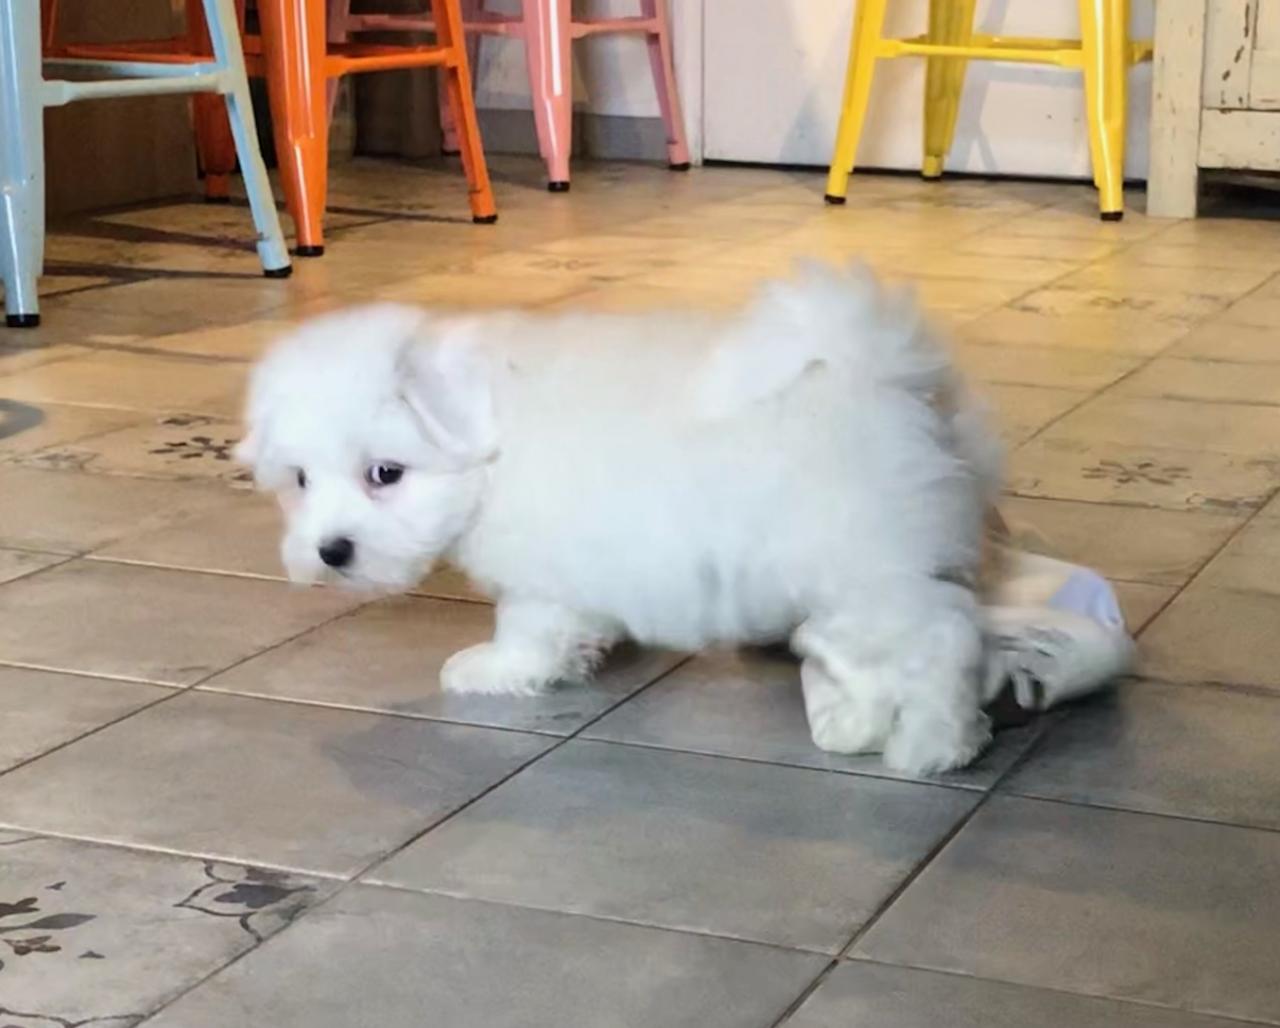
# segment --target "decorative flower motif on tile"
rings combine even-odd
[[[1109,480],[1121,485],[1140,483],[1169,486],[1190,478],[1190,470],[1187,466],[1161,464],[1155,461],[1147,460],[1132,462],[1124,462],[1108,460],[1100,460],[1095,464],[1082,469],[1083,477],[1092,480]]]
[[[62,948],[52,933],[71,929],[95,919],[96,915],[79,913],[59,913],[37,916],[41,911],[38,898],[30,896],[13,901],[0,901],[0,942],[10,951],[10,958],[61,952]],[[0,973],[6,966],[4,959],[0,959]],[[49,891],[61,891],[51,885]],[[63,883],[55,883],[60,887]]]
[[[228,462],[232,460],[232,452],[237,440],[223,437],[219,438],[201,434],[166,442],[148,452],[154,455],[175,457],[184,460],[202,459],[208,457],[216,461]]]
[[[258,942],[264,937],[253,924],[253,918],[268,914],[288,923],[306,907],[315,892],[314,886],[299,883],[283,872],[209,862],[205,862],[203,868],[207,881],[174,906],[217,916],[237,919],[241,927]]]

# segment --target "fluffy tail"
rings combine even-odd
[[[1003,451],[988,425],[987,413],[970,393],[909,288],[886,289],[869,268],[859,263],[842,269],[806,261],[792,279],[771,284],[731,327],[715,350],[698,388],[697,403],[708,418],[729,416],[755,402],[784,391],[810,369],[823,364],[841,373],[856,404],[860,394],[871,396],[888,387],[915,394],[937,410],[949,449],[973,470],[991,503],[999,494]]]

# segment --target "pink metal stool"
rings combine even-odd
[[[550,191],[561,192],[569,190],[569,163],[572,140],[572,40],[604,33],[639,33],[645,36],[663,122],[666,127],[668,164],[674,170],[688,170],[689,155],[675,79],[666,6],[666,0],[639,0],[640,16],[603,19],[573,19],[570,0],[521,0],[521,15],[509,16],[484,10],[484,0],[463,0],[464,27],[468,32],[512,37],[524,40],[540,152],[547,165]],[[330,41],[345,41],[351,33],[373,31],[433,31],[431,20],[425,15],[351,14],[349,0],[330,0]],[[441,108],[447,148],[454,148],[451,113]]]

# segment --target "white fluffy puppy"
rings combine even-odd
[[[608,647],[623,637],[688,651],[714,644],[790,642],[797,654],[812,735],[818,746],[836,752],[884,752],[888,765],[912,772],[940,771],[970,762],[989,738],[978,689],[983,654],[977,602],[970,588],[998,463],[990,437],[912,301],[883,293],[868,273],[811,269],[792,282],[771,285],[744,313],[721,321],[687,315],[513,314],[442,317],[400,306],[374,306],[319,318],[273,349],[254,372],[242,458],[253,466],[259,485],[278,492],[288,520],[282,553],[291,578],[396,589],[411,587],[441,557],[458,565],[497,602],[495,638],[454,655],[442,670],[443,688],[460,692],[527,694],[588,671]]]

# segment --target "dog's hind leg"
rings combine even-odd
[[[587,678],[605,651],[619,639],[619,631],[603,619],[583,615],[558,605],[536,601],[501,601],[497,607],[495,639],[456,653],[446,661],[441,671],[441,684],[447,692],[530,695],[542,692],[557,682]]]
[[[802,658],[801,679],[814,743],[825,750],[845,753],[882,751],[889,767],[916,774],[941,772],[970,763],[989,740],[989,724],[980,709],[981,636],[975,599],[967,589],[944,582],[925,579],[887,582],[837,613],[810,619],[794,634],[793,647]]]

